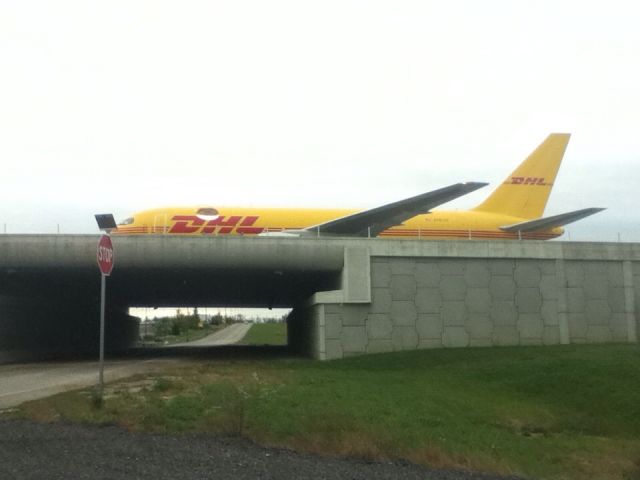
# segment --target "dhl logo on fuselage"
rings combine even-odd
[[[519,176],[515,177],[511,177],[510,181],[505,182],[505,184],[522,185],[531,185],[546,186],[551,184],[546,183],[544,177],[526,177]]]
[[[185,234],[192,234],[196,233],[209,234],[230,234],[234,231],[238,234],[258,234],[263,232],[265,228],[253,226],[259,217],[257,216],[219,216],[213,219],[204,219],[194,215],[176,215],[171,218],[175,223],[170,229],[168,233]]]

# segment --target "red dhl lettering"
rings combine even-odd
[[[217,233],[224,234],[228,234],[232,232],[234,227],[238,224],[242,217],[240,216],[231,216],[227,218],[220,216],[215,219],[208,221],[206,225],[202,230],[202,233],[207,234],[211,234],[215,232],[218,227],[221,227]]]
[[[252,227],[259,218],[258,216],[248,216],[244,218],[241,224],[237,229],[237,232],[241,234],[258,234],[263,232],[265,228],[259,227]]]
[[[187,234],[192,234],[196,233],[207,234],[230,234],[234,231],[239,234],[258,234],[263,232],[265,228],[253,226],[259,217],[257,216],[248,216],[244,217],[240,216],[218,216],[217,218],[207,221],[195,215],[176,215],[171,219],[175,222],[168,233]]]
[[[545,177],[522,177],[511,177],[511,180],[506,182],[507,184],[522,185],[541,185],[539,186],[549,185],[545,181]]]
[[[177,215],[172,218],[176,223],[169,229],[169,233],[178,233],[182,234],[195,233],[199,231],[205,224],[205,220],[201,219],[196,216],[182,215]]]

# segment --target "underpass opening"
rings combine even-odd
[[[141,347],[172,346],[197,347],[209,347],[228,345],[256,345],[287,346],[286,320],[292,309],[278,308],[274,309],[258,308],[209,307],[201,306],[182,308],[130,308],[129,314],[139,318],[140,322],[139,342]]]
[[[293,355],[288,343],[287,322],[291,309],[281,308],[268,309],[264,308],[212,307],[205,304],[197,307],[134,307],[129,309],[129,314],[140,319],[140,333],[138,346],[121,354],[127,357],[151,358],[166,357],[205,360],[212,359],[221,360],[230,359],[239,360],[287,357]]]
[[[243,351],[260,356],[261,348],[266,356],[277,352],[287,355],[291,353],[309,355],[303,339],[311,336],[307,325],[293,312],[303,310],[312,297],[319,292],[339,289],[342,280],[340,272],[262,269],[242,270],[215,269],[199,270],[182,269],[168,271],[146,272],[128,272],[126,279],[114,278],[113,287],[114,295],[128,302],[130,314],[140,317],[141,345],[150,352],[192,355],[198,353],[223,356],[222,351],[241,356]],[[217,338],[217,326],[231,324],[245,324],[244,333],[255,323],[246,341],[238,338],[225,342]],[[196,324],[210,331],[213,339],[209,344],[193,335],[205,336]],[[191,320],[192,329],[185,326]],[[193,318],[196,308],[198,319]],[[236,333],[243,329],[235,326]],[[275,343],[274,336],[281,340]],[[157,345],[166,341],[167,345]],[[164,352],[157,352],[160,347]]]

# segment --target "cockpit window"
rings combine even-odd
[[[134,217],[129,217],[119,223],[118,225],[121,226],[129,225],[134,223]]]
[[[210,216],[215,216],[219,215],[219,211],[214,208],[200,208],[196,213],[197,215]]]
[[[219,215],[219,211],[218,210],[214,208],[207,207],[205,208],[199,208],[196,213],[197,217],[203,220],[212,220],[216,219]]]

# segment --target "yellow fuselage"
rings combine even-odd
[[[288,230],[297,230],[324,223],[356,212],[356,210],[341,210],[270,208],[219,207],[215,216],[197,215],[198,208],[186,207],[149,210],[137,213],[128,224],[119,226],[115,234],[155,234],[200,235],[251,235]],[[476,239],[549,239],[563,234],[563,228],[555,228],[543,231],[517,233],[502,231],[500,227],[520,223],[528,219],[474,210],[466,211],[436,211],[414,217],[397,226],[388,229],[380,233],[379,237],[437,239],[471,238]]]

